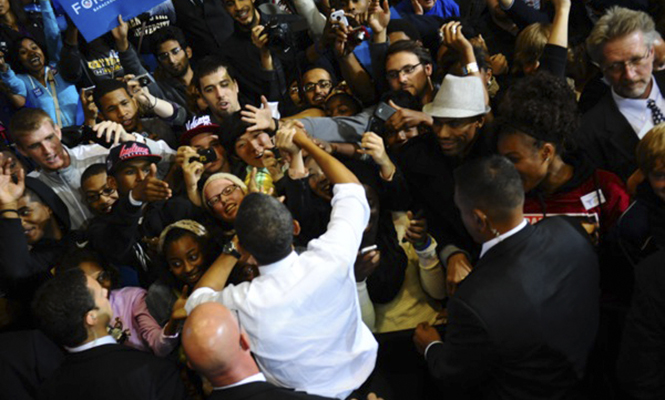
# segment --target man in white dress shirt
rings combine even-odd
[[[260,276],[251,281],[223,288],[236,259],[229,255],[221,255],[201,279],[186,305],[187,313],[202,302],[217,301],[238,312],[240,323],[247,332],[257,363],[270,383],[322,396],[344,398],[364,383],[373,371],[376,360],[378,344],[362,321],[356,289],[353,266],[369,216],[369,209],[363,188],[353,173],[337,160],[323,151],[310,140],[303,131],[298,130],[293,137],[293,143],[309,153],[316,161],[334,186],[331,217],[327,232],[319,238],[311,241],[306,251],[298,256],[293,250],[293,219],[285,206],[272,197],[260,194],[249,194],[243,201],[237,215],[235,225],[238,241],[238,249],[241,254],[251,254],[259,264]]]
[[[638,142],[651,128],[664,120],[665,101],[659,88],[665,86],[665,72],[653,73],[654,51],[654,41],[658,36],[652,18],[646,13],[618,7],[613,7],[598,21],[587,39],[587,48],[592,59],[602,72],[605,80],[611,87],[611,91],[583,116],[581,128],[578,132],[579,143],[598,167],[615,173],[625,180],[636,171],[635,150]]]

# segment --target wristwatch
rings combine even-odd
[[[479,68],[477,63],[476,62],[468,63],[468,64],[462,68],[464,76],[465,75],[466,76],[476,72],[479,72]]]
[[[241,255],[238,251],[235,245],[235,242],[231,241],[230,241],[224,245],[222,251],[225,254],[230,255],[240,260],[241,256]]]

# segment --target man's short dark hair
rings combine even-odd
[[[95,88],[93,91],[93,100],[96,105],[100,111],[102,111],[101,98],[107,94],[115,91],[120,89],[124,89],[129,97],[129,91],[126,83],[125,82],[113,79],[105,79],[97,83]]]
[[[210,55],[212,56],[207,56],[202,59],[198,61],[194,70],[194,74],[192,82],[197,89],[201,90],[200,83],[200,79],[215,72],[221,68],[225,69],[228,75],[232,80],[236,81],[236,77],[235,72],[224,60],[224,59],[218,56]]]
[[[421,41],[421,36],[418,30],[411,23],[404,19],[391,19],[387,27],[387,34],[389,35],[394,32],[403,32],[410,40],[415,41]]]
[[[81,176],[80,185],[83,186],[83,183],[90,178],[101,174],[106,174],[106,165],[103,163],[97,163],[91,165],[85,169],[85,170]]]
[[[497,121],[497,131],[499,136],[517,133],[523,133],[536,139],[535,145],[540,148],[544,142],[553,143],[560,154],[574,147],[572,137],[577,131],[579,124],[579,115],[575,93],[570,87],[565,80],[545,72],[539,72],[535,74],[519,79],[508,91],[504,97],[500,106]]]
[[[237,214],[235,222],[235,228],[239,242],[261,265],[267,265],[283,259],[291,253],[293,240],[293,218],[286,206],[271,196],[259,193],[253,193],[244,197]]]
[[[32,304],[32,309],[40,329],[53,339],[58,344],[70,347],[80,346],[87,338],[87,331],[85,325],[85,317],[88,311],[93,310],[96,306],[93,296],[87,285],[87,278],[83,271],[77,268],[57,274],[54,278],[46,282],[37,292]]]
[[[514,166],[506,157],[494,155],[489,157],[472,160],[458,167],[454,172],[455,186],[458,195],[469,206],[483,211],[496,221],[505,221],[511,217],[516,209],[522,209],[524,201],[524,190],[521,178]]]
[[[402,40],[393,43],[389,46],[386,55],[386,60],[393,55],[402,52],[408,52],[413,54],[417,56],[420,63],[424,65],[428,65],[432,64],[432,57],[429,51],[417,42],[413,40]]]
[[[227,154],[238,158],[235,148],[235,144],[239,138],[243,135],[252,124],[245,121],[244,122],[240,111],[233,113],[224,118],[220,126],[222,142]]]
[[[157,30],[153,35],[152,40],[152,51],[153,55],[157,56],[160,52],[159,47],[164,43],[171,40],[177,41],[182,50],[184,50],[189,46],[183,33],[178,27],[172,25]]]

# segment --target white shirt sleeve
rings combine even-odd
[[[334,262],[324,263],[332,266],[340,264],[350,266],[354,264],[362,238],[364,230],[369,220],[370,211],[363,187],[357,183],[336,184],[333,189],[332,209],[330,221],[326,232],[317,239],[310,241],[307,252],[303,253],[300,257],[321,257]]]

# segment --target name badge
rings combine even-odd
[[[43,90],[41,88],[37,87],[37,88],[32,89],[33,93],[36,97],[39,97],[43,95]]]
[[[606,202],[606,200],[601,190],[597,190],[599,191],[594,191],[585,195],[580,198],[586,210],[589,210],[598,206]],[[598,198],[600,193],[600,199]]]

